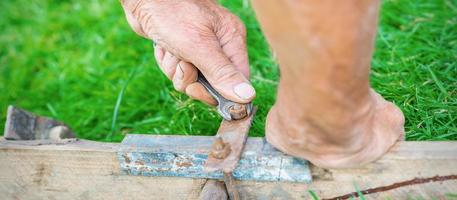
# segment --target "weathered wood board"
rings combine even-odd
[[[45,142],[41,146],[35,141],[9,141],[1,140],[0,145],[0,189],[1,199],[197,199],[206,180],[175,177],[156,177],[121,175],[117,155],[120,144],[103,143],[81,140],[68,143],[52,144]],[[457,174],[457,142],[399,142],[386,156],[374,163],[360,167],[350,169],[326,170],[312,167],[313,180],[311,184],[280,182],[264,182],[238,181],[238,187],[243,199],[310,199],[309,189],[313,191],[321,198],[329,198],[344,195],[355,191],[355,185],[361,190],[383,186],[419,177],[428,177]],[[457,194],[457,180],[444,181],[407,186],[387,191],[364,196],[368,199],[403,199],[420,197],[427,199],[435,198],[440,199],[451,199]]]

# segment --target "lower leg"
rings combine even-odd
[[[297,1],[267,1],[253,0],[253,4],[262,27],[279,62],[281,74],[276,103],[270,111],[267,121],[266,134],[267,140],[279,149],[286,153],[305,158],[321,167],[344,167],[369,162],[375,160],[388,150],[403,133],[403,113],[394,105],[386,101],[369,87],[369,73],[378,16],[379,2],[368,0],[355,0],[341,1],[327,0],[313,1],[309,0]]]

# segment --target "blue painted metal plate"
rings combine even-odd
[[[121,172],[128,175],[151,176],[163,176],[178,177],[199,178],[222,179],[224,175],[220,172],[206,173],[203,169],[209,151],[214,138],[207,136],[187,136],[145,135],[130,134],[125,137],[117,154],[120,165]],[[263,181],[281,181],[307,183],[311,182],[311,176],[308,163],[306,160],[286,155],[277,150],[270,145],[262,138],[248,138],[246,145],[238,165],[233,172],[234,178],[238,180]]]

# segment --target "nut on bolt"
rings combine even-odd
[[[237,119],[241,119],[247,116],[248,115],[246,105],[235,104],[229,108],[229,111],[231,118],[237,120]]]
[[[230,145],[224,142],[221,137],[216,137],[215,141],[212,145],[210,156],[211,156],[217,159],[223,159],[227,157],[230,154],[231,150]]]

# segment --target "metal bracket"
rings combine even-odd
[[[219,171],[213,172],[208,172],[204,171],[204,165],[210,152],[211,146],[214,140],[213,136],[193,136],[163,135],[146,135],[128,134],[124,139],[117,153],[117,157],[119,161],[121,173],[126,175],[145,176],[156,176],[198,178],[202,178],[223,180],[223,173]],[[252,181],[263,181],[288,182],[309,183],[312,179],[309,167],[308,162],[305,160],[287,155],[277,150],[266,142],[265,138],[256,137],[247,139],[245,147],[237,166],[232,173],[235,180]]]
[[[5,124],[4,137],[5,139],[10,140],[59,140],[69,138],[75,138],[75,135],[69,127],[63,123],[50,118],[36,115],[32,113],[15,107],[10,105],[7,112],[7,119]]]

